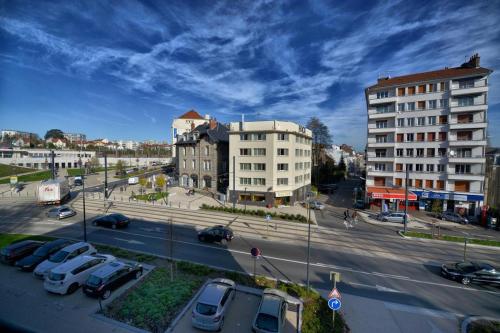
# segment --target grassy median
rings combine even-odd
[[[45,170],[47,171],[42,171],[26,175],[19,176],[18,178],[18,182],[29,182],[45,180],[52,178],[52,174],[50,170],[49,171]],[[3,178],[5,179],[0,179],[0,184],[5,184],[10,183],[10,178]]]
[[[442,235],[439,236],[426,233],[412,231],[408,231],[405,233],[403,233],[405,236],[418,238],[433,239],[443,240],[452,242],[465,243],[465,237],[458,236]],[[477,239],[471,238],[467,238],[468,244],[475,244],[489,246],[493,246],[500,247],[500,241],[493,240]]]

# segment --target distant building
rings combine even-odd
[[[500,209],[500,148],[491,148],[487,150],[486,155],[486,204],[490,206],[495,208]]]
[[[15,166],[39,169],[49,169],[51,160],[51,149],[35,149],[0,146],[0,164],[17,165]],[[82,152],[77,150],[55,150],[55,167],[64,169],[67,168],[79,168],[79,161],[81,160],[83,164],[90,162],[96,153],[92,151],[86,151]]]
[[[172,144],[175,145],[177,141],[177,137],[184,134],[192,131],[195,127],[203,124],[210,119],[210,115],[206,115],[203,118],[199,113],[194,110],[190,110],[179,117],[173,120],[172,126],[171,130]],[[173,157],[175,157],[176,149],[173,149]]]
[[[55,138],[48,138],[46,141],[47,144],[52,143],[55,147],[59,149],[66,148],[67,144],[65,139]]]
[[[87,139],[85,134],[79,133],[63,133],[64,138],[70,143],[81,143],[86,141]]]
[[[305,199],[311,183],[312,131],[293,122],[283,121],[260,121],[246,122],[242,121],[230,123],[229,182],[229,201],[236,199],[238,203],[250,203],[264,205],[292,205],[297,201],[301,201]],[[235,169],[233,165],[233,156],[235,160]]]
[[[1,141],[4,142],[9,141],[13,145],[19,147],[27,147],[31,145],[29,144],[34,144],[39,138],[38,134],[34,133],[14,130],[1,130]]]

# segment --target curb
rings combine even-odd
[[[432,242],[444,244],[453,244],[462,245],[462,243],[460,242],[448,241],[444,240],[434,239],[423,238],[417,237],[407,236],[403,234],[403,230],[399,230],[398,233],[401,237],[407,239],[420,241],[425,242]],[[467,243],[467,247],[479,248],[484,249],[488,249],[500,251],[500,247],[494,246],[475,244],[473,244]]]
[[[470,316],[468,317],[467,317],[462,321],[461,326],[460,332],[463,333],[467,333],[468,331],[468,327],[471,323],[475,321],[482,320],[493,321],[500,322],[500,319],[496,318],[481,316]]]

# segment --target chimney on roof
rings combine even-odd
[[[195,125],[193,121],[191,124],[191,131],[195,129]]]
[[[216,128],[217,126],[217,122],[215,118],[211,118],[209,121],[209,129],[212,130]]]
[[[460,67],[465,68],[479,68],[480,66],[480,57],[478,53],[476,53],[468,59],[470,60],[466,62],[461,65]]]

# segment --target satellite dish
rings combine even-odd
[[[451,157],[455,156],[455,151],[450,151],[450,153],[449,153]]]

